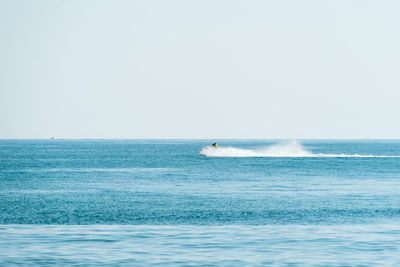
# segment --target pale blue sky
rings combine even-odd
[[[400,138],[400,1],[147,1],[30,1],[0,0],[0,138],[154,138]]]

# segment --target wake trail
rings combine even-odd
[[[257,149],[244,149],[232,147],[220,147],[206,146],[200,151],[200,155],[208,157],[327,157],[360,158],[399,158],[399,155],[372,155],[350,154],[335,154],[313,153],[305,148],[299,143],[296,141],[292,141],[288,142],[280,143],[263,148]]]

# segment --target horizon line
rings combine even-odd
[[[344,140],[342,141],[349,140],[381,140],[400,141],[400,138],[57,138],[52,138],[0,138],[0,141],[15,140],[43,140],[41,141],[48,140],[50,141],[55,140],[272,140],[270,141],[277,140]]]

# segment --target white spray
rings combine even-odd
[[[296,141],[285,142],[276,144],[266,147],[258,149],[245,149],[230,147],[225,147],[217,146],[219,147],[210,146],[204,147],[200,152],[201,155],[209,157],[400,157],[400,156],[388,156],[380,155],[382,156],[351,154],[353,155],[345,154],[325,154],[321,153],[315,154],[305,148],[299,143]]]

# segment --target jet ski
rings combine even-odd
[[[217,148],[218,147],[217,143],[213,143],[212,146],[212,147]]]

